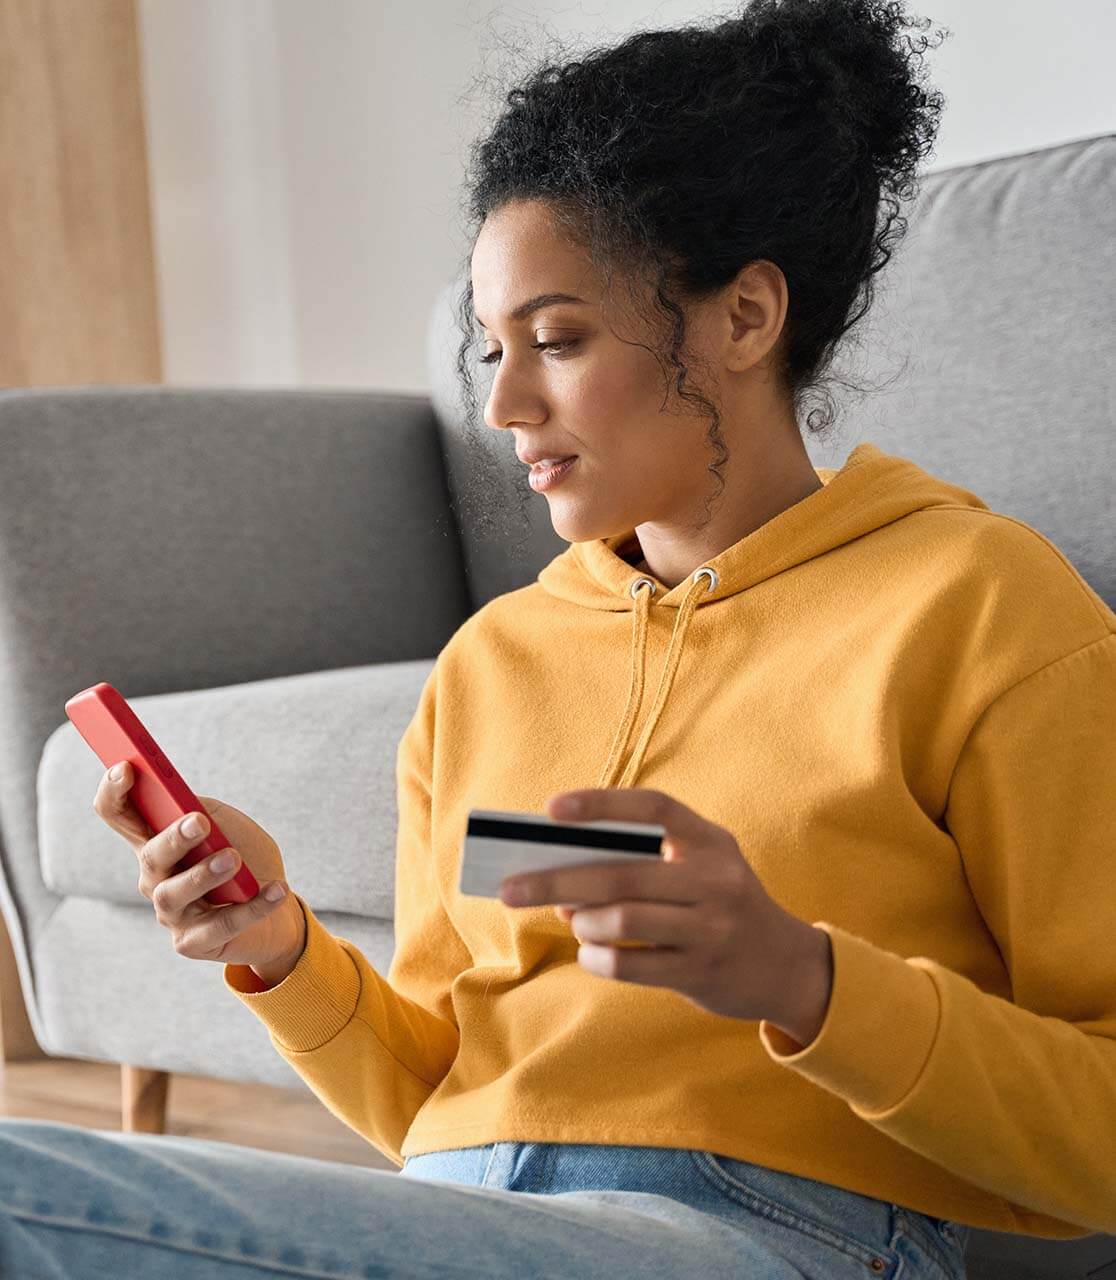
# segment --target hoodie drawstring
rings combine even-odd
[[[602,788],[630,786],[637,775],[651,737],[668,698],[680,660],[687,630],[701,594],[715,589],[719,581],[716,571],[704,565],[691,575],[691,583],[679,608],[654,704],[634,749],[618,780],[616,774],[641,705],[645,674],[647,638],[651,599],[658,587],[654,580],[642,576],[629,589],[638,602],[632,613],[632,673],[627,705],[597,787]],[[702,585],[702,578],[708,578],[708,585]],[[639,593],[644,585],[651,589]]]

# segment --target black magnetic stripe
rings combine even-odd
[[[542,844],[558,844],[599,849],[662,855],[660,836],[572,826],[554,826],[497,819],[472,817],[468,820],[467,836],[482,836],[490,838],[524,841]]]

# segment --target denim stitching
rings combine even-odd
[[[870,1262],[873,1257],[883,1255],[891,1268],[895,1268],[901,1256],[889,1247],[870,1244],[839,1232],[819,1220],[803,1215],[772,1200],[739,1181],[718,1162],[715,1153],[692,1148],[690,1153],[696,1166],[705,1179],[723,1195],[764,1216],[838,1248],[858,1262]]]
[[[482,1177],[481,1181],[479,1185],[484,1186],[489,1186],[488,1180],[499,1144],[493,1143]]]
[[[923,1231],[913,1227],[912,1214],[917,1212],[896,1204],[898,1232],[926,1254],[942,1271],[945,1280],[956,1280],[957,1272],[956,1263],[945,1255],[940,1243],[937,1228],[925,1222]]]

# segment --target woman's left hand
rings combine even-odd
[[[648,789],[610,788],[563,792],[548,801],[548,817],[582,823],[599,819],[655,823],[664,826],[663,857],[559,867],[507,877],[501,884],[501,900],[510,906],[558,904],[558,916],[569,921],[581,944],[577,961],[599,976],[674,989],[703,1009],[726,1016],[784,1023],[803,1002],[799,986],[829,939],[819,930],[783,909],[765,890],[732,834],[663,792]],[[526,896],[513,900],[506,893],[511,884],[526,885]],[[651,946],[618,947],[619,939],[640,939]],[[576,813],[562,808],[563,799],[581,801]]]

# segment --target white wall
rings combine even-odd
[[[173,385],[346,387],[425,393],[424,344],[428,310],[467,252],[458,212],[467,145],[498,107],[498,100],[466,94],[481,71],[502,80],[536,55],[553,54],[555,40],[579,49],[648,29],[737,12],[739,4],[665,0],[653,6],[628,0],[556,8],[552,0],[482,6],[475,0],[236,0],[138,0],[166,382]],[[931,170],[1116,130],[1116,103],[1111,88],[1111,52],[1116,43],[1116,6],[1109,0],[1066,0],[1054,9],[1036,0],[908,0],[907,10],[954,32],[927,56],[930,80],[947,98]]]

